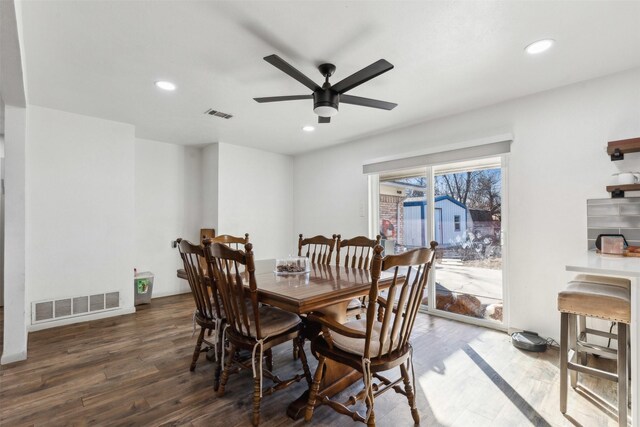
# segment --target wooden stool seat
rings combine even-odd
[[[623,287],[621,288],[630,289],[630,280],[628,279],[615,277],[594,275],[584,274],[579,274],[571,281],[594,283],[605,285]]]
[[[607,328],[601,323],[592,322],[590,327],[587,326],[587,316],[582,315],[578,315],[578,340],[577,344],[578,358],[582,365],[586,365],[588,360],[587,355],[592,354],[599,357],[612,358],[617,358],[615,351],[597,344],[597,340],[602,338],[609,339],[609,344],[612,339],[616,339],[617,335],[612,333],[615,322],[611,322],[611,326]],[[630,296],[630,280],[623,278],[586,274],[579,274],[569,283],[576,282],[583,282],[597,284],[603,286],[616,287],[624,290]],[[596,337],[596,341],[592,341],[592,337]],[[630,364],[631,359],[629,356],[628,360]]]
[[[560,364],[560,409],[563,414],[567,411],[568,372],[571,371],[571,384],[574,389],[578,386],[577,374],[581,373],[595,376],[616,382],[618,386],[618,423],[620,427],[627,427],[628,377],[627,337],[631,314],[630,291],[623,281],[596,276],[580,275],[575,279],[583,279],[571,281],[564,290],[558,293],[557,305],[561,315]],[[578,355],[588,346],[603,352],[610,352],[616,359],[617,365],[616,374],[586,366],[586,358],[583,363],[577,363]],[[577,319],[591,317],[617,322],[617,334],[607,334],[588,329],[577,335]],[[586,343],[586,333],[590,331],[599,335],[607,335],[617,341],[617,350]]]
[[[629,290],[618,286],[605,286],[595,283],[576,281],[571,281],[565,289],[558,294],[558,311],[565,312],[585,316],[599,318],[629,324],[631,319],[630,300]]]

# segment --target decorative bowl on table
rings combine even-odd
[[[310,266],[309,261],[307,257],[290,256],[286,258],[277,259],[275,268],[274,272],[277,274],[302,274],[310,272]]]

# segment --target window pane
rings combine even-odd
[[[427,181],[425,169],[397,172],[380,175],[379,180],[379,231],[386,254],[397,254],[416,247],[428,246],[426,221],[427,215],[426,203],[427,189]]]
[[[434,188],[435,192],[434,211],[435,238],[438,242],[441,254],[437,259],[435,272],[437,309],[472,317],[498,321],[502,321],[503,298],[502,291],[502,271],[501,224],[502,208],[501,167],[494,165],[448,165],[434,170]]]

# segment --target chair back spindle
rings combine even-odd
[[[307,256],[312,264],[321,264],[330,265],[332,254],[336,244],[337,235],[333,234],[331,238],[319,235],[309,238],[303,238],[303,234],[299,234],[298,251],[298,256]]]
[[[232,249],[237,250],[243,250],[246,244],[249,243],[249,234],[245,233],[244,237],[240,237],[229,235],[221,235],[214,237],[210,239],[212,243],[221,243],[226,245]]]
[[[341,240],[341,235],[337,235],[336,265],[340,265],[343,258],[345,267],[363,269],[368,270],[371,265],[371,261],[374,247],[380,244],[381,236],[377,235],[375,240],[363,236],[359,236],[349,239]]]
[[[226,245],[231,248],[236,250],[243,249],[245,244],[249,242],[249,234],[246,232],[244,237],[238,237],[230,235],[225,235],[206,237],[203,233],[203,238],[202,242],[204,246],[204,241],[208,239],[213,243],[221,243]],[[206,259],[204,262],[207,263]],[[213,279],[215,280],[215,276]]]

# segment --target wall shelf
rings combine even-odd
[[[635,138],[612,141],[608,142],[607,148],[607,152],[610,156],[612,161],[615,161],[624,159],[624,154],[638,152],[640,152],[640,138]]]
[[[623,198],[625,191],[640,191],[640,184],[630,184],[626,185],[611,185],[606,187],[607,191],[611,193],[611,198]]]

